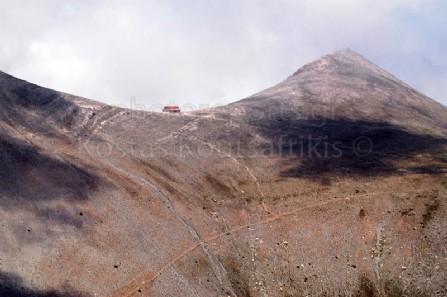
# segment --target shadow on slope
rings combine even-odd
[[[66,129],[70,129],[76,126],[83,118],[79,116],[82,112],[80,107],[74,103],[64,99],[64,94],[51,89],[44,88],[9,75],[0,72],[0,117],[6,122],[10,124],[23,126],[32,131],[57,136],[49,127],[48,123],[54,123],[58,126]],[[46,123],[42,123],[42,117],[44,117]]]
[[[284,166],[291,167],[291,160],[297,165],[282,172],[282,177],[295,177],[315,179],[322,181],[326,177],[332,174],[354,176],[371,176],[401,174],[407,172],[414,172],[430,174],[437,174],[447,172],[447,139],[433,136],[416,134],[394,125],[388,123],[368,121],[353,121],[345,119],[330,119],[320,118],[316,119],[296,120],[292,118],[283,117],[268,121],[263,120],[256,123],[261,134],[270,141],[269,147],[264,147],[262,151],[284,158]]]
[[[42,153],[32,145],[20,139],[7,135],[0,135],[0,209],[7,212],[12,212],[16,210],[22,210],[33,213],[38,219],[59,224],[68,224],[80,227],[83,223],[73,211],[69,211],[66,207],[76,207],[77,202],[87,200],[89,192],[96,190],[99,178],[89,170]],[[50,203],[63,200],[68,203],[55,205]]]
[[[34,290],[25,286],[21,277],[17,275],[0,271],[0,296],[11,297],[88,297],[93,295],[90,294],[79,292],[73,289],[68,286],[64,287],[57,291],[52,290],[44,292],[42,291]]]

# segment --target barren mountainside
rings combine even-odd
[[[303,67],[279,84],[240,101],[224,106],[177,115],[128,110],[40,87],[0,72],[0,285],[0,296],[328,296],[445,296],[447,292],[447,229],[446,210],[447,188],[447,108],[420,93],[353,51],[346,49],[323,57]]]

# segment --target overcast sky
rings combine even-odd
[[[350,47],[427,95],[447,105],[447,1],[441,0],[321,0],[273,1],[252,0],[216,1],[211,0],[97,1],[0,1],[0,70],[43,86],[116,105],[132,107],[130,97],[135,97],[135,102],[149,109],[172,102],[182,105],[191,104],[198,107],[213,106],[238,100],[280,82],[304,64],[339,49]]]

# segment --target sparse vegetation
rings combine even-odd
[[[366,213],[364,209],[360,209],[359,213],[359,217],[363,218],[364,217],[366,216]]]
[[[103,296],[353,296],[363,297],[445,296],[447,228],[445,208],[446,192],[445,132],[447,109],[428,99],[353,52],[343,51],[311,63],[277,86],[225,107],[177,116],[121,109],[35,86],[0,73],[0,209],[1,239],[0,270],[19,274],[1,273],[0,293],[51,296],[39,288],[48,287],[53,295],[71,293],[64,285]],[[27,288],[31,282],[37,289]]]

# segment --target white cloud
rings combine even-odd
[[[114,104],[129,105],[131,96],[136,96],[137,102],[147,106],[175,101],[180,104],[222,104],[237,100],[281,81],[302,65],[324,54],[349,46],[429,95],[447,104],[447,87],[441,84],[447,78],[445,53],[447,44],[438,33],[444,21],[437,8],[445,5],[440,1],[405,0],[387,1],[346,0],[342,1],[268,1],[264,0],[224,1],[112,1],[83,2],[79,1],[0,1],[0,70],[45,86]],[[421,26],[412,25],[413,20],[420,22]]]

